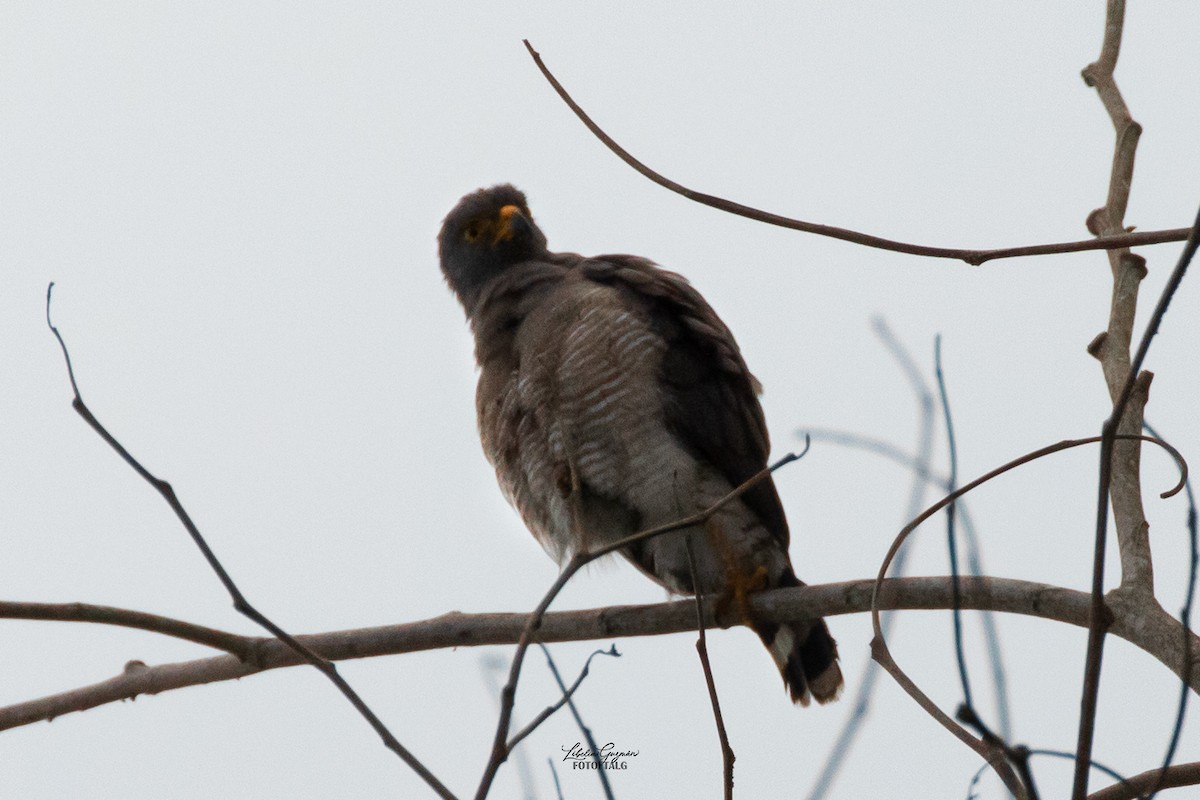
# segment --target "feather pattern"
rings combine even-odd
[[[547,552],[559,561],[645,529],[702,511],[766,466],[770,444],[758,394],[760,390],[728,328],[686,279],[639,257],[618,254],[593,258],[549,252],[519,193],[507,186],[469,195],[447,218],[440,239],[443,270],[466,309],[475,338],[480,375],[476,399],[481,441],[504,492]],[[777,492],[769,477],[717,512],[707,523],[646,540],[623,555],[668,591],[734,594],[752,588],[799,585],[788,556],[789,530]],[[823,620],[781,625],[746,619],[770,651],[796,703],[834,700],[842,684],[835,645]],[[484,245],[472,247],[474,232],[484,231]],[[689,568],[688,546],[696,557],[696,575]]]

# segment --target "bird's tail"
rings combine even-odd
[[[816,620],[754,626],[756,631],[766,646],[779,669],[793,702],[806,707],[814,697],[820,705],[839,698],[844,683],[838,660],[836,643],[823,619]],[[804,586],[788,569],[778,584],[782,586]]]

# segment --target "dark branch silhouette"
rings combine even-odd
[[[957,547],[956,524],[957,501],[951,501],[946,508],[947,547],[954,601],[952,611],[954,647],[965,705],[975,714],[963,645],[962,620],[960,604],[960,579]],[[946,431],[949,460],[949,491],[952,495],[957,488],[957,445],[949,403],[942,362],[941,339],[940,333],[935,340],[935,373]]]
[[[588,656],[580,673],[570,687],[564,687],[547,649],[542,648],[560,685],[562,695],[557,701],[544,709],[534,719],[511,738],[507,743],[507,747],[510,752],[525,738],[529,735],[551,716],[565,705],[571,702],[573,708],[573,697],[588,675],[592,659],[598,655],[617,657],[621,655],[613,644],[608,650],[595,650]]]
[[[871,643],[872,655],[916,702],[947,730],[991,764],[999,776],[1018,798],[1026,798],[1027,794],[1008,764],[1002,751],[993,744],[973,736],[938,707],[896,663],[887,646],[880,624],[880,609],[874,600],[871,612],[874,637]],[[1033,451],[1006,463],[949,494],[913,520],[897,535],[882,563],[876,579],[876,596],[895,556],[907,538],[921,523],[956,499],[992,479],[1020,466],[1051,454],[1082,445],[1101,442],[1104,437],[1091,437],[1084,439],[1068,440]],[[1175,459],[1181,473],[1180,482],[1162,495],[1164,499],[1180,491],[1186,482],[1187,472],[1186,462],[1174,447],[1163,441],[1143,435],[1117,434],[1116,438],[1152,441],[1169,452]]]
[[[597,125],[575,101],[545,65],[541,57],[527,39],[524,44],[542,74],[567,105],[599,140],[626,163],[651,181],[695,202],[726,212],[772,225],[842,240],[868,247],[913,255],[958,260],[977,266],[992,260],[1025,256],[1047,255],[1094,250],[1104,250],[1181,241],[1187,237],[1188,228],[1109,235],[1095,239],[1060,243],[991,249],[970,249],[927,246],[897,241],[833,226],[803,221],[758,209],[688,188],[658,173],[633,156]]]
[[[705,615],[702,595],[697,592],[694,596],[697,620],[698,638],[695,645],[702,667],[721,749],[723,770],[723,797],[727,800],[733,800],[733,772],[736,756],[730,744],[721,709],[707,649],[705,629]],[[696,565],[690,541],[686,540],[686,547],[693,586],[699,586]]]
[[[1187,507],[1185,524],[1189,540],[1189,562],[1186,594],[1180,617],[1184,647],[1184,674],[1190,673],[1193,655],[1188,643],[1192,635],[1190,624],[1191,612],[1195,597],[1198,573],[1200,569],[1200,539],[1197,528],[1197,509],[1195,493],[1190,479],[1184,484]],[[1163,762],[1160,782],[1155,782],[1146,799],[1151,800],[1163,786],[1176,753],[1181,736],[1191,690],[1186,681],[1182,681],[1174,727]],[[1143,419],[1143,427],[1150,435],[1161,438],[1155,429]]]
[[[584,737],[592,754],[593,761],[596,765],[596,770],[606,800],[615,800],[612,791],[600,753],[600,749],[589,726],[585,723],[573,699],[568,696],[567,704],[577,725]],[[546,659],[550,670],[560,690],[566,695],[567,688],[561,677],[550,651],[545,645],[538,643]],[[616,653],[614,644],[611,652]],[[557,776],[555,772],[555,781],[557,787]]]
[[[51,321],[50,310],[53,282],[47,287],[46,306],[46,322],[59,344],[64,357],[73,394],[72,406],[97,434],[141,477],[162,496],[183,525],[230,596],[236,610],[268,631],[306,662],[316,668],[330,680],[379,735],[385,745],[414,770],[439,796],[453,800],[455,796],[409,751],[399,742],[382,721],[339,673],[335,665],[297,640],[261,613],[249,603],[215,555],[183,506],[169,483],[153,475],[100,423],[84,402],[75,379],[68,349],[60,333]]]

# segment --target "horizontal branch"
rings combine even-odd
[[[649,180],[692,201],[732,214],[776,226],[833,238],[873,248],[913,255],[960,260],[976,267],[990,260],[1016,257],[1058,254],[1094,250],[1111,250],[1186,240],[1190,228],[1183,228],[1114,234],[1087,240],[990,249],[974,249],[939,247],[903,242],[834,226],[794,219],[691,189],[655,171],[628,152],[593,121],[571,96],[545,65],[539,54],[526,39],[524,44],[543,75],[567,105],[593,134],[618,157]]]
[[[121,674],[103,682],[0,709],[0,731],[146,694],[240,678],[262,671],[300,664],[297,654],[276,639],[256,638],[256,663],[246,663],[231,655],[152,666],[134,662]],[[412,623],[331,632],[297,637],[307,646],[332,661],[456,647],[516,644],[530,619],[528,613],[452,613]],[[536,635],[540,642],[596,640],[695,631],[695,606],[690,599],[651,605],[625,606],[547,613]],[[1091,597],[1084,592],[1019,580],[996,578],[960,578],[961,609],[988,610],[1028,615],[1086,628]],[[780,622],[805,618],[867,612],[871,607],[873,580],[774,590],[753,596],[751,603],[757,619]],[[1184,660],[1179,623],[1156,604],[1129,597],[1114,597],[1113,609],[1116,618],[1110,632],[1144,650],[1179,675]],[[878,603],[881,609],[945,610],[953,607],[951,580],[947,577],[887,579],[882,586]],[[1200,692],[1200,638],[1190,637],[1193,666],[1188,681],[1194,691]],[[715,619],[710,611],[704,624],[710,628],[737,621],[730,618]]]
[[[223,650],[243,660],[251,658],[255,648],[263,638],[240,635],[150,613],[108,606],[82,603],[46,603],[11,601],[0,601],[0,619],[16,619],[96,623],[143,630],[185,640]]]

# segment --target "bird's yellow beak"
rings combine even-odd
[[[510,204],[502,207],[499,212],[498,217],[498,222],[493,240],[493,244],[498,244],[504,241],[508,241],[514,238],[515,234],[514,225],[514,217],[521,220],[522,216],[518,206]]]

